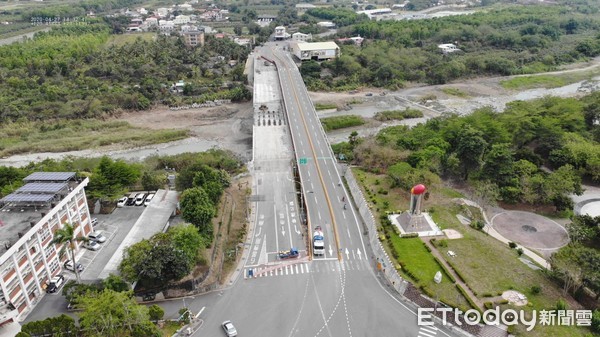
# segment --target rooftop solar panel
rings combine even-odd
[[[29,202],[44,203],[50,202],[54,198],[54,194],[21,194],[13,193],[6,196],[0,200],[0,202],[8,203],[12,202],[23,203]]]
[[[68,187],[67,183],[28,183],[17,190],[16,193],[42,193],[51,194],[49,193],[55,194]]]
[[[35,172],[23,179],[25,182],[38,181],[66,181],[70,180],[74,178],[76,173],[74,172]]]

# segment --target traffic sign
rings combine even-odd
[[[306,165],[307,163],[307,158],[300,158],[299,160],[299,164],[302,165]]]

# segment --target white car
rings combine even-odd
[[[84,247],[90,250],[95,251],[99,250],[100,248],[100,244],[95,241],[89,241],[85,243],[84,242]]]
[[[144,202],[144,206],[148,206],[150,202],[153,198],[155,194],[149,194],[146,198]]]
[[[73,264],[71,260],[69,260],[64,263],[64,268],[66,269],[74,272]],[[80,263],[76,263],[77,269],[78,272],[82,272],[84,269],[83,265]]]
[[[222,327],[225,333],[228,337],[232,337],[237,336],[237,331],[236,329],[230,320],[227,320],[222,323]]]
[[[119,199],[117,203],[117,207],[124,207],[126,204],[128,199],[127,197],[123,197]]]
[[[89,240],[92,241],[99,243],[103,243],[106,241],[106,237],[102,235],[102,231],[96,231],[89,234],[88,237]]]
[[[53,293],[57,291],[64,282],[64,276],[62,275],[58,275],[54,277],[47,283],[46,293]]]
[[[135,200],[135,205],[138,206],[140,206],[144,204],[144,202],[146,195],[145,193],[138,193]]]

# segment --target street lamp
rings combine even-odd
[[[195,299],[195,297],[191,296],[185,296],[187,297],[182,297],[183,305],[183,307],[187,309],[187,307],[185,301],[186,298],[193,299]]]

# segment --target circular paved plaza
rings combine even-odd
[[[569,240],[567,232],[564,228],[554,221],[548,218],[533,213],[521,211],[507,211],[495,215],[491,220],[493,228],[499,233],[506,238],[528,248],[543,250],[557,249],[567,244]]]

